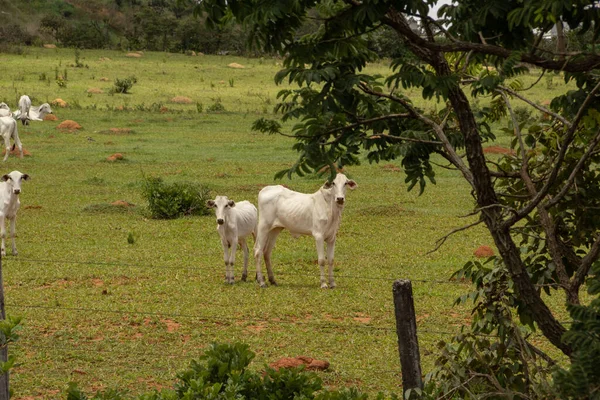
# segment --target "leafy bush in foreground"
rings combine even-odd
[[[187,215],[206,215],[210,212],[205,206],[206,201],[209,200],[210,190],[205,186],[196,184],[181,182],[169,184],[164,183],[162,178],[148,177],[145,181],[143,187],[143,194],[148,202],[148,208],[152,218],[161,219],[172,219]]]
[[[316,373],[304,371],[300,368],[275,370],[267,367],[264,373],[249,370],[248,366],[255,356],[245,344],[237,343],[232,345],[226,344],[212,344],[199,361],[192,361],[187,369],[179,373],[173,389],[141,395],[137,400],[222,399],[259,399],[280,400],[289,399],[342,400],[366,400],[368,396],[353,389],[343,389],[339,391],[329,391],[323,388],[322,380]],[[123,400],[127,398],[122,392],[110,390],[103,393],[99,392],[92,397],[88,397],[72,382],[68,387],[67,400]],[[380,394],[376,397],[382,400],[384,396]]]

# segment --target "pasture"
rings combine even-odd
[[[401,391],[391,287],[396,278],[412,279],[424,373],[432,368],[438,340],[448,339],[470,321],[468,307],[452,307],[454,300],[471,289],[467,283],[447,281],[452,272],[473,258],[476,247],[493,244],[482,226],[451,236],[440,250],[428,255],[438,238],[475,220],[462,217],[474,208],[469,189],[456,172],[437,168],[437,185],[429,185],[422,197],[407,190],[398,162],[348,168],[347,174],[359,184],[357,190],[349,191],[336,248],[336,290],[320,290],[314,239],[307,237],[296,239],[282,232],[273,253],[274,272],[280,286],[261,289],[253,279],[241,283],[241,251],[236,258],[234,286],[224,284],[224,266],[214,216],[161,220],[148,219],[141,191],[144,176],[162,176],[166,182],[187,181],[208,185],[215,194],[255,203],[259,189],[265,185],[281,183],[301,192],[315,192],[325,179],[313,176],[275,182],[272,175],[296,161],[292,138],[261,135],[249,129],[256,118],[271,113],[279,89],[272,80],[279,67],[279,60],[149,53],[135,59],[114,51],[81,51],[82,68],[74,66],[74,50],[28,48],[23,55],[0,54],[4,72],[0,77],[0,99],[14,108],[19,95],[28,94],[35,105],[61,98],[69,104],[67,108],[52,107],[59,121],[32,122],[28,127],[19,126],[20,138],[30,155],[21,160],[12,155],[2,166],[4,174],[16,169],[32,176],[23,186],[17,225],[19,255],[2,259],[8,314],[24,316],[20,341],[8,349],[20,363],[10,377],[15,399],[51,399],[63,396],[67,382],[76,380],[85,391],[112,388],[129,389],[133,394],[172,385],[175,374],[211,342],[246,342],[257,355],[256,369],[285,356],[305,355],[330,361],[330,370],[319,374],[331,387],[354,386],[368,393]],[[130,94],[109,94],[115,78],[137,77]],[[74,132],[58,130],[56,125],[69,118],[84,127]],[[137,206],[129,208],[105,206],[120,199]],[[67,71],[66,87],[58,87],[54,74],[62,76]],[[175,96],[192,98],[191,104],[172,103]],[[106,158],[120,152],[125,159],[112,162]],[[227,68],[232,61],[246,66],[242,69]],[[386,64],[369,66],[386,72]],[[103,93],[87,93],[89,88],[101,89]],[[249,276],[255,276],[252,261]]]

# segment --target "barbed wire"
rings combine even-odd
[[[209,271],[214,272],[217,267],[181,266],[175,266],[127,263],[113,262],[90,261],[55,260],[22,258],[11,260],[7,263],[15,262],[57,264],[92,265],[102,267],[115,267],[145,269],[168,270],[188,270]],[[395,277],[378,277],[357,275],[335,274],[335,278],[383,281],[393,282],[401,278]],[[457,280],[411,279],[411,282],[442,284],[454,284],[466,286],[472,285],[470,282]],[[320,278],[319,272],[311,273],[307,273],[284,271],[278,271],[277,274],[283,276],[298,276]]]

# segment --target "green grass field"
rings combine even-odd
[[[35,106],[61,97],[71,106],[53,109],[59,121],[34,122],[28,127],[19,127],[21,140],[31,156],[20,159],[12,155],[2,167],[5,174],[15,169],[30,174],[32,179],[24,184],[17,226],[19,255],[2,259],[8,314],[24,316],[21,340],[9,350],[19,361],[10,378],[15,399],[52,399],[63,397],[67,382],[76,380],[85,391],[109,388],[128,389],[134,394],[172,385],[176,373],[212,342],[246,341],[257,355],[255,369],[285,356],[305,355],[331,361],[331,370],[319,374],[330,387],[355,386],[366,392],[400,392],[400,372],[391,289],[395,278],[413,279],[423,371],[432,369],[438,343],[469,322],[469,309],[451,306],[455,298],[471,289],[466,283],[447,282],[450,274],[471,259],[477,246],[493,244],[482,226],[452,236],[439,251],[427,255],[439,237],[474,220],[462,217],[474,208],[469,188],[457,173],[438,168],[437,185],[430,185],[422,196],[407,190],[398,162],[352,167],[347,173],[358,182],[358,189],[349,193],[336,248],[336,290],[320,290],[314,240],[282,234],[273,253],[275,274],[280,286],[261,290],[255,282],[224,284],[224,267],[214,216],[165,220],[147,219],[141,192],[143,176],[161,176],[166,182],[185,181],[207,184],[214,194],[255,203],[260,187],[274,183],[273,174],[296,161],[291,139],[253,133],[250,128],[256,118],[272,111],[278,89],[272,78],[281,65],[279,60],[149,53],[135,59],[114,51],[81,51],[83,68],[75,68],[73,50],[28,48],[24,55],[1,55],[0,98],[14,108],[20,94],[29,94]],[[296,178],[282,182],[298,191],[315,192],[324,180],[318,177]],[[114,80],[133,75],[139,80],[128,95],[108,94]],[[121,212],[105,207],[90,213],[89,206],[123,200],[139,207]],[[84,127],[76,132],[57,131],[56,126],[68,118]],[[67,70],[67,88],[60,88],[53,78]],[[174,96],[191,97],[191,104],[171,103]],[[206,112],[216,102],[223,105],[225,113]],[[105,159],[118,151],[126,158],[112,163]],[[153,103],[167,108],[166,112],[146,111]],[[241,255],[238,251],[236,279],[241,275]],[[227,68],[232,61],[244,65],[244,69]],[[385,74],[386,64],[369,66]],[[100,88],[104,93],[87,94],[89,88]],[[410,96],[424,104],[416,91]],[[117,134],[111,128],[131,129]],[[131,232],[136,243],[127,244]]]

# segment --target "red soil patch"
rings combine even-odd
[[[503,147],[499,146],[490,146],[483,149],[483,152],[487,154],[509,154],[514,155],[514,151],[508,148]]]
[[[366,324],[370,322],[372,318],[365,314],[361,313],[357,313],[355,317],[353,317],[353,319],[354,321]]]
[[[239,69],[243,69],[246,67],[242,65],[237,63],[232,63],[228,64],[229,69],[230,68]]]
[[[177,96],[175,97],[174,97],[170,100],[172,103],[185,104],[190,104],[194,101],[191,98],[183,96]]]
[[[160,113],[165,113],[169,111],[169,109],[167,107],[163,106],[159,109]]]
[[[268,365],[273,369],[277,370],[281,368],[293,368],[301,366],[305,366],[305,370],[319,370],[321,371],[329,369],[330,364],[327,360],[317,360],[310,357],[302,356],[296,357],[285,357],[278,360]]]
[[[127,134],[131,132],[132,130],[128,128],[109,128],[110,132],[116,134]]]
[[[101,279],[97,278],[92,278],[91,281],[94,285],[95,286],[99,287],[104,285],[104,283]]]
[[[43,47],[47,49],[55,49],[57,46],[54,44],[43,44]]]
[[[116,201],[111,203],[111,205],[115,206],[124,207],[132,207],[135,205],[133,204],[123,200],[118,200]]]
[[[474,251],[474,255],[479,258],[485,258],[489,257],[494,256],[494,251],[491,247],[483,245],[479,247]]]
[[[107,141],[109,142],[106,142],[103,144],[108,145],[114,145],[115,143],[111,141]]]
[[[24,209],[42,209],[42,206],[38,205],[27,205],[22,208]]]
[[[246,329],[254,333],[259,333],[267,329],[268,328],[264,325],[260,324],[256,325],[247,326]]]
[[[65,120],[56,127],[58,129],[63,130],[74,131],[82,128],[83,127],[76,122],[72,120]]]
[[[20,156],[20,153],[17,147],[16,147],[12,150],[11,150],[9,154],[11,155],[18,156],[16,157]],[[23,156],[25,157],[27,157],[31,156],[31,153],[24,148],[23,149]],[[2,154],[3,155],[6,153],[6,149],[3,149]]]
[[[124,158],[123,154],[121,153],[114,153],[114,154],[108,157],[107,156],[107,161],[111,161],[123,160]]]
[[[102,77],[98,79],[101,81],[106,82],[110,81],[108,80],[110,79],[106,77]]]
[[[142,119],[136,119],[134,120],[133,121],[133,122],[138,123],[142,123],[145,121]]]
[[[67,102],[59,98],[57,98],[50,102],[51,105],[57,106],[63,108],[67,107],[68,106]]]
[[[134,58],[141,58],[142,56],[142,54],[136,53],[128,53],[124,56]]]
[[[99,57],[99,61],[111,61],[111,58],[107,57]]]
[[[395,165],[393,164],[386,164],[381,167],[384,171],[397,172],[401,172],[401,169]]]
[[[46,121],[57,121],[58,119],[58,117],[56,115],[52,114],[48,114],[44,116],[43,120]]]
[[[164,319],[160,321],[165,324],[167,328],[167,332],[174,332],[178,330],[181,325],[181,324],[169,319]]]
[[[87,90],[87,93],[98,94],[102,94],[103,92],[103,90],[99,88],[92,87]]]

